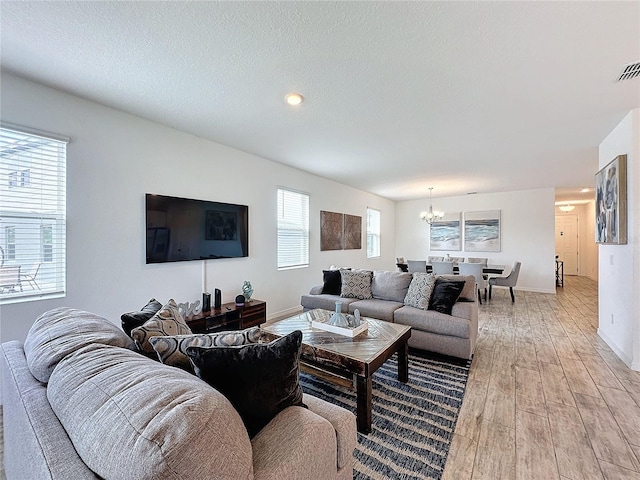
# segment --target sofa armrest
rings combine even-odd
[[[312,287],[309,293],[311,295],[317,295],[322,294],[323,285],[317,285]]]
[[[346,466],[353,466],[353,453],[357,445],[357,435],[356,418],[353,413],[343,408],[325,401],[319,398],[307,394],[303,394],[303,401],[311,411],[321,416],[329,421],[333,426],[336,434],[337,442],[337,462],[338,468],[342,468]]]
[[[477,324],[478,310],[478,306],[477,302],[472,302],[460,301],[453,304],[451,315],[459,318],[463,318],[470,321],[475,321]]]
[[[335,479],[337,474],[337,443],[335,431],[330,422],[306,408],[293,406],[282,411],[252,439],[254,476],[254,480],[281,480],[285,479],[316,480]]]

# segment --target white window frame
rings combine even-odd
[[[309,267],[309,195],[305,193],[278,186],[277,193],[277,270]]]
[[[381,212],[378,210],[373,208],[367,207],[367,258],[380,258],[381,242],[380,224],[381,218]]]
[[[12,255],[0,255],[0,268],[7,270],[0,271],[0,305],[64,296],[66,292],[66,171],[68,138],[2,122],[0,126],[0,238],[0,245],[6,245],[9,240],[7,233],[12,229],[15,248]],[[17,266],[20,270],[20,278],[17,284],[13,285]],[[35,283],[28,280],[33,274],[37,277]],[[47,245],[43,244],[46,236]]]

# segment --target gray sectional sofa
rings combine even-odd
[[[23,345],[16,340],[0,345],[0,370],[2,377],[5,473],[8,479],[68,480],[91,479],[278,479],[352,479],[353,453],[357,439],[355,416],[347,410],[307,395],[302,398],[308,408],[294,406],[284,409],[251,440],[239,415],[225,396],[195,376],[181,369],[159,363],[136,352],[134,342],[111,322],[90,313],[66,308],[46,312],[36,321]]]
[[[344,297],[344,288],[340,295],[333,293],[322,293],[327,284],[313,286],[309,293],[301,296],[301,305],[305,311],[317,308],[335,311],[335,301],[342,301],[342,312],[351,313],[358,309],[361,315],[387,321],[412,326],[412,333],[408,343],[410,347],[466,359],[472,358],[478,334],[478,306],[474,276],[446,275],[434,277],[446,280],[465,281],[464,287],[453,307],[450,315],[428,309],[426,303],[422,309],[406,305],[405,301],[413,276],[409,272],[373,271],[371,283],[371,298],[364,299]]]

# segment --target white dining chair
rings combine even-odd
[[[521,265],[521,262],[515,261],[511,271],[507,277],[494,277],[489,280],[489,299],[491,299],[492,288],[493,286],[508,287],[510,291],[512,302],[515,302],[514,290],[513,290],[516,285]]]
[[[465,263],[458,263],[459,275],[473,275],[476,280],[477,291],[479,303],[482,304],[482,297],[481,292],[484,291],[484,295],[485,301],[487,298],[487,288],[489,285],[488,280],[484,277],[483,272],[483,265],[480,263],[473,263],[463,262]]]
[[[411,273],[418,272],[422,273],[426,273],[426,267],[427,263],[426,260],[414,261],[416,260],[407,260],[408,272]]]
[[[431,264],[436,261],[444,261],[444,257],[442,256],[428,256],[428,263]]]
[[[431,262],[432,269],[432,273],[438,275],[453,274],[453,268],[454,264],[450,261],[439,261],[441,262],[435,261],[437,262]]]

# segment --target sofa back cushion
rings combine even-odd
[[[29,331],[24,344],[25,354],[29,368],[33,376],[43,383],[47,383],[51,374],[56,366],[64,357],[78,349],[94,343],[116,346],[135,350],[135,343],[118,327],[103,317],[84,311],[65,307],[61,307],[45,312],[36,320]]]
[[[459,281],[464,280],[465,282],[463,289],[459,296],[457,301],[461,301],[472,302],[476,301],[476,278],[472,275],[439,275],[436,277],[446,280],[455,281]]]
[[[403,303],[412,279],[412,274],[407,272],[397,272],[376,270],[373,274],[372,286],[371,286],[373,298],[394,301]]]
[[[239,415],[223,395],[191,374],[179,369],[155,362],[135,352],[105,345],[90,345],[69,355],[59,362],[50,379],[47,394],[51,407],[67,432],[76,450],[88,467],[102,478],[117,479],[157,480],[198,478],[247,479],[253,476],[252,448],[245,428]]]

